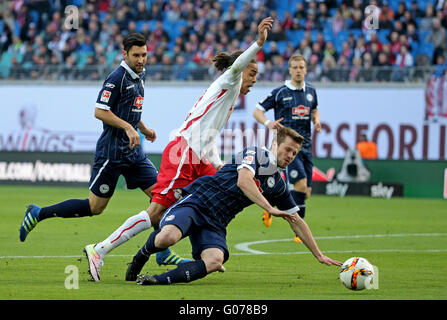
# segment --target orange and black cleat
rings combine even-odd
[[[264,211],[262,218],[263,222],[266,227],[270,227],[272,223],[272,215],[265,210]]]
[[[302,240],[297,236],[294,237],[294,242],[298,243],[302,243]]]

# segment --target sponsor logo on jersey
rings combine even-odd
[[[137,112],[141,112],[141,110],[144,100],[144,96],[143,98],[140,94],[139,96],[135,98],[133,105],[133,106],[137,107],[138,110],[133,109],[132,111]]]
[[[111,95],[111,91],[105,90],[103,90],[100,100],[100,101],[105,102],[107,103],[109,100]]]
[[[303,118],[307,119],[310,113],[310,108],[303,105],[298,105],[300,106],[294,107],[292,109],[292,114],[294,117],[294,118],[298,117],[299,118]]]

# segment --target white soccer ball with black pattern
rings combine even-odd
[[[373,266],[367,259],[360,257],[352,257],[344,262],[341,268],[339,277],[342,284],[347,288],[351,290],[357,290],[355,291],[371,288],[374,278],[374,270]]]

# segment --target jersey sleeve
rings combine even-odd
[[[114,78],[110,78],[106,79],[99,93],[95,106],[97,108],[105,110],[111,110],[118,100],[119,99],[121,90],[120,85],[120,80]]]
[[[318,105],[318,100],[316,91],[314,90],[313,100],[313,104],[312,105],[311,110],[313,110],[317,109]]]
[[[250,147],[252,148],[247,148],[243,150],[243,152],[237,155],[236,159],[237,169],[238,171],[243,168],[247,168],[248,169],[255,175],[257,171],[258,167],[258,162],[256,158],[257,156],[257,148],[255,147]]]
[[[244,70],[253,59],[255,59],[256,55],[261,48],[256,41],[240,55],[229,68],[229,69],[225,71],[220,80],[223,87],[230,86],[234,85],[240,81],[242,74]]]
[[[274,90],[263,100],[257,103],[256,108],[264,112],[276,107],[277,102],[276,101],[276,90]]]

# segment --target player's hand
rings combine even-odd
[[[279,210],[275,208],[271,208],[271,209],[267,211],[273,216],[277,217],[281,217],[290,222],[295,222],[296,220],[296,216],[283,211]]]
[[[330,258],[326,256],[323,255],[317,258],[320,263],[323,263],[329,266],[333,265],[340,266],[342,265],[342,262],[337,261]]]
[[[285,119],[283,117],[279,119],[268,123],[267,127],[272,130],[281,128],[282,127],[284,126],[279,122],[281,122]]]
[[[148,128],[143,132],[142,133],[145,137],[146,140],[153,142],[155,141],[157,137],[155,131],[152,129]]]
[[[273,22],[274,20],[270,17],[266,17],[268,18],[263,19],[259,25],[258,26],[258,38],[257,42],[259,46],[263,46],[267,38],[268,32],[272,28]]]
[[[314,125],[314,129],[317,133],[321,132],[321,123],[319,122],[315,122]]]
[[[224,163],[220,164],[217,168],[216,171],[220,171],[225,164],[226,163]]]
[[[129,139],[129,148],[132,149],[137,146],[140,145],[140,136],[136,130],[131,126],[129,125],[125,130],[126,133]]]

